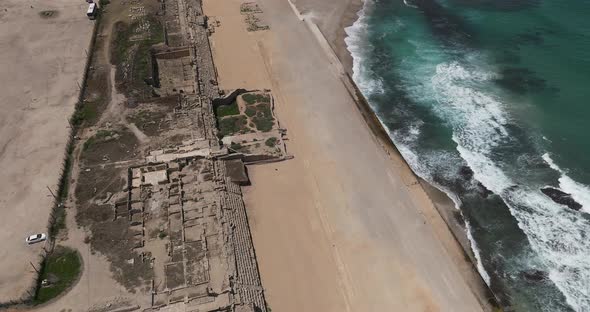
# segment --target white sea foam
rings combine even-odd
[[[432,86],[438,105],[434,109],[444,120],[451,121],[456,137],[461,144],[466,144],[473,148],[477,148],[479,152],[488,152],[502,141],[507,135],[507,131],[504,126],[507,122],[507,117],[500,102],[490,95],[483,93],[470,85],[476,83],[484,83],[495,76],[491,74],[467,69],[456,62],[437,64],[436,71],[431,80]]]
[[[418,7],[410,3],[406,0],[403,0],[404,5],[406,5],[408,7],[414,8],[418,8]]]
[[[494,163],[492,149],[509,139],[505,126],[508,120],[503,104],[492,96],[481,91],[471,84],[488,79],[494,75],[474,72],[457,63],[439,64],[432,80],[439,104],[436,109],[445,120],[451,120],[453,127],[453,139],[457,144],[457,150],[474,172],[474,178],[481,182],[486,188],[501,196],[527,237],[532,247],[537,253],[543,266],[548,270],[550,278],[565,296],[568,303],[577,311],[590,311],[590,242],[586,237],[590,223],[580,215],[560,206],[544,195],[536,188],[520,184],[507,175],[501,164]],[[587,194],[583,186],[563,175],[560,179],[560,187],[578,197],[582,194]]]
[[[466,221],[465,223],[467,231],[467,237],[469,240],[475,257],[477,261],[477,268],[479,273],[489,287],[490,283],[490,277],[488,273],[486,272],[484,267],[483,267],[479,249],[478,250],[477,245],[471,233],[472,231],[469,222]]]
[[[382,88],[382,84],[380,81],[373,79],[369,79],[368,69],[363,65],[363,60],[369,45],[367,41],[368,27],[368,11],[370,11],[372,7],[372,0],[364,0],[362,9],[357,13],[358,19],[350,26],[344,29],[347,35],[344,41],[353,59],[353,79],[361,90],[363,92],[373,92]]]
[[[433,93],[438,103],[432,110],[450,124],[453,130],[453,139],[457,144],[457,150],[462,158],[474,172],[474,178],[503,199],[538,256],[535,262],[549,273],[549,277],[566,298],[567,302],[575,311],[590,312],[590,241],[587,236],[590,224],[581,214],[562,207],[540,192],[538,188],[514,181],[500,164],[493,161],[493,149],[510,140],[506,126],[511,119],[501,100],[488,91],[496,74],[482,66],[465,64],[478,64],[482,57],[469,54],[461,62],[441,62],[433,71],[429,67],[412,68],[414,74],[419,71],[420,77],[407,76],[407,79],[419,79],[409,91],[413,97],[424,98]],[[371,47],[366,38],[368,33],[367,15],[373,8],[373,0],[366,0],[356,22],[345,30],[348,36],[345,41],[353,57],[353,78],[365,95],[383,92],[383,82],[372,75],[369,68],[363,65],[363,59]],[[420,138],[420,124],[409,128],[404,138],[389,132],[404,158],[418,175],[430,181],[434,162],[430,165],[430,160],[442,155],[418,155],[414,152],[412,142]],[[590,204],[590,188],[573,180],[546,155],[544,158],[552,168],[560,172],[560,188],[567,192],[588,211]],[[481,257],[470,231],[470,225],[466,224],[473,251],[476,256],[478,271],[489,284],[489,276],[481,264]],[[458,208],[460,204],[457,197],[443,187],[435,184],[434,186],[451,195]],[[432,72],[430,83],[424,79],[423,73]]]
[[[430,174],[430,166],[434,165],[424,161],[420,161],[418,156],[408,147],[408,145],[396,143],[400,152],[406,161],[412,168],[415,173],[428,181],[438,189],[446,194],[454,203],[455,209],[460,210],[461,205],[461,201],[452,191],[447,188],[432,181]],[[491,285],[491,280],[489,275],[482,264],[481,253],[474,238],[473,238],[471,226],[467,220],[465,220],[465,228],[467,237],[470,243],[470,246],[476,261],[475,265],[480,275],[487,285]],[[431,155],[434,157],[428,157],[432,162],[436,161],[439,165],[444,163],[453,164],[456,162],[445,162],[444,157],[440,157],[440,155]]]
[[[549,277],[565,296],[568,303],[577,311],[590,311],[590,292],[587,286],[590,279],[590,243],[586,238],[586,232],[590,225],[588,221],[564,209],[535,189],[520,186],[510,187],[515,185],[509,177],[488,158],[459,146],[458,150],[474,171],[475,178],[495,193],[500,195],[507,205],[539,257],[542,264],[549,272]]]
[[[542,157],[549,166],[553,169],[561,174],[561,176],[559,179],[559,185],[560,189],[567,193],[571,194],[572,198],[577,202],[582,205],[582,210],[585,212],[590,213],[590,187],[581,183],[577,182],[567,175],[567,172],[558,167],[554,160],[550,157],[549,153],[545,153]]]
[[[363,60],[368,48],[369,50],[371,45],[367,42],[368,26],[368,15],[373,6],[372,0],[364,0],[363,8],[358,13],[358,19],[354,22],[352,26],[345,28],[346,35],[345,42],[350,53],[353,59],[353,79],[360,89],[365,95],[383,92],[383,82],[372,77],[368,68],[363,65]],[[422,178],[428,181],[440,190],[447,194],[453,201],[456,209],[460,209],[461,203],[460,199],[455,194],[445,187],[433,182],[428,166],[419,160],[418,155],[415,154],[410,147],[412,141],[418,139],[420,132],[421,123],[419,122],[410,126],[408,133],[409,135],[403,138],[396,137],[383,121],[380,117],[379,119],[380,123],[388,132],[402,156],[416,174]],[[470,228],[466,221],[466,227],[467,235],[470,241],[472,250],[475,256],[477,261],[476,265],[480,274],[486,283],[489,285],[490,281],[489,275],[485,270],[481,262],[480,252],[472,236]],[[436,157],[438,163],[440,164],[440,158]]]

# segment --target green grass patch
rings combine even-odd
[[[272,116],[272,112],[270,108],[270,104],[261,103],[254,106],[256,110],[255,116],[251,118],[252,122],[255,124],[257,131],[267,132],[271,130],[274,125],[274,117]]]
[[[61,246],[56,246],[53,252],[49,254],[43,263],[41,269],[39,283],[35,296],[34,301],[35,304],[39,304],[44,303],[60,295],[72,285],[80,275],[82,267],[82,263],[79,255],[77,251],[73,249]],[[49,286],[42,286],[41,283],[44,280],[49,280]]]
[[[65,201],[68,195],[69,187],[69,180],[71,172],[72,167],[73,159],[72,153],[74,148],[74,144],[69,144],[67,151],[67,155],[64,162],[64,172],[59,182],[59,188],[57,196],[60,201]]]
[[[137,52],[134,57],[133,64],[133,82],[138,85],[142,87],[146,85],[145,80],[152,76],[151,61],[151,56],[150,52],[151,44],[149,41],[142,41],[139,47]]]
[[[115,32],[111,46],[111,57],[113,64],[120,64],[126,59],[127,53],[130,49],[134,43],[129,40],[132,35],[134,30],[138,23],[136,22],[131,25],[121,21],[114,24],[114,32]]]
[[[115,24],[113,40],[111,46],[111,57],[113,64],[119,66],[119,71],[122,66],[129,66],[131,69],[130,76],[124,81],[125,85],[125,90],[128,95],[133,91],[144,96],[151,96],[151,88],[146,82],[149,78],[153,76],[152,69],[152,59],[150,51],[153,45],[164,42],[165,38],[164,29],[160,21],[155,16],[149,16],[142,20],[137,20],[130,24],[119,22]],[[150,29],[144,32],[138,30],[140,26],[147,21]],[[139,36],[144,36],[142,40]]]
[[[256,102],[256,98],[254,94],[248,93],[242,95],[242,99],[248,104],[250,105],[255,103]]]
[[[152,16],[146,18],[149,23],[149,38],[142,40],[139,48],[136,54],[135,64],[134,68],[135,72],[134,74],[134,78],[141,81],[151,75],[151,54],[150,52],[151,46],[159,43],[164,42],[165,38],[164,28],[160,21]],[[138,24],[134,24],[135,29]]]
[[[256,109],[255,109],[250,106],[248,106],[245,111],[245,113],[248,117],[252,117],[256,115]]]
[[[274,124],[273,120],[271,119],[262,118],[254,117],[253,120],[256,126],[256,129],[263,132],[267,132],[271,130]]]
[[[63,206],[60,208],[56,209],[55,214],[55,218],[54,222],[51,227],[50,231],[53,237],[54,235],[60,232],[58,231],[65,229],[66,227],[66,212]]]
[[[239,115],[239,108],[236,100],[229,105],[221,105],[217,107],[216,111],[217,117],[221,117],[235,115]]]
[[[104,139],[108,137],[112,136],[117,132],[106,130],[102,130],[102,129],[98,131],[97,132],[94,136],[95,138],[100,139]]]
[[[98,114],[96,110],[96,107],[93,102],[88,102],[82,104],[80,108],[72,115],[70,122],[73,126],[77,127],[81,125],[84,121],[92,122],[98,118]]]
[[[273,147],[275,146],[277,142],[277,138],[276,137],[272,137],[270,138],[265,141],[265,145],[269,147]]]
[[[243,100],[249,105],[252,105],[258,103],[270,103],[270,96],[265,94],[247,93],[241,95]]]
[[[258,104],[257,107],[258,111],[264,115],[264,117],[269,118],[273,118],[271,109],[269,104]]]
[[[219,125],[220,135],[223,136],[229,135],[240,132],[247,131],[246,125],[247,123],[247,118],[242,115],[237,116],[232,116],[219,119],[218,123]]]
[[[232,142],[230,146],[231,149],[237,151],[241,149],[242,149],[243,146],[239,143]]]
[[[96,139],[94,137],[90,137],[89,139],[84,142],[83,147],[83,151],[85,151],[91,146],[94,144],[95,144]]]

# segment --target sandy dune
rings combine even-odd
[[[34,1],[6,0],[0,4],[0,108],[0,167],[3,179],[0,183],[0,218],[2,222],[0,229],[0,302],[21,296],[30,283],[34,273],[29,261],[34,261],[44,245],[28,246],[23,241],[28,234],[46,231],[49,212],[53,201],[47,187],[56,189],[68,135],[68,119],[73,112],[78,95],[78,84],[82,77],[92,26],[85,14],[87,4],[78,0]],[[52,18],[42,18],[38,13],[44,10],[57,10]]]

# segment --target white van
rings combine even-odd
[[[97,12],[97,7],[96,3],[90,3],[87,11],[87,15],[90,20],[94,20],[96,18]]]

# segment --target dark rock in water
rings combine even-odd
[[[453,212],[453,216],[458,224],[464,225],[465,224],[465,220],[460,210],[454,210]]]
[[[539,45],[543,44],[544,40],[542,32],[538,30],[534,31],[520,34],[517,37],[517,43],[520,44],[524,44]]]
[[[509,192],[516,191],[518,189],[518,185],[513,185],[509,186],[507,189],[506,187],[506,191],[511,191]]]
[[[419,9],[424,16],[426,21],[431,28],[432,33],[447,45],[454,46],[459,45],[468,47],[472,45],[473,37],[470,35],[474,32],[461,16],[443,6],[437,0],[414,0],[410,3]]]
[[[521,61],[521,57],[516,53],[514,51],[505,50],[502,54],[498,56],[498,62],[505,63],[513,64],[517,64]]]
[[[549,163],[548,165],[545,161],[537,161],[529,163],[530,166],[535,169],[550,169]]]
[[[481,10],[500,11],[510,12],[511,11],[518,11],[531,8],[539,5],[540,0],[454,0],[454,1],[463,5],[476,8]]]
[[[474,173],[470,167],[466,166],[461,166],[459,170],[459,175],[465,179],[465,180],[469,180],[473,177]]]
[[[484,198],[486,198],[494,193],[488,189],[480,182],[478,182],[477,185],[479,194]]]
[[[524,94],[528,92],[537,92],[542,91],[548,88],[546,81],[544,79],[540,78],[532,71],[526,68],[509,67],[501,70],[501,76],[494,80],[497,84],[504,88],[519,94]]]
[[[528,281],[535,282],[541,282],[547,279],[548,279],[548,273],[540,270],[532,269],[534,270],[529,270],[521,272],[521,276]]]
[[[566,193],[556,188],[548,186],[540,189],[545,195],[549,197],[555,202],[559,204],[564,205],[576,211],[581,209],[582,205],[575,201],[569,193]]]

